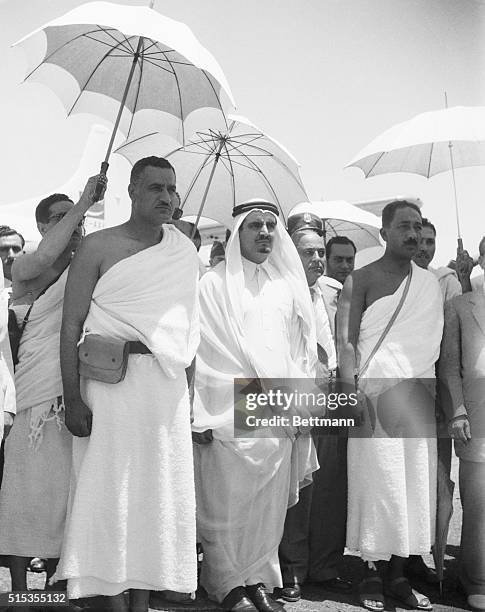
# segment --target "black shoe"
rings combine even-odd
[[[274,600],[269,596],[263,583],[257,583],[259,584],[246,586],[246,591],[249,597],[256,607],[259,612],[284,612],[284,606]]]
[[[283,588],[274,588],[274,595],[279,598],[281,598],[288,602],[295,602],[300,600],[302,594],[300,584],[296,581],[292,582],[287,582],[283,583]]]
[[[243,586],[240,586],[233,589],[228,593],[221,604],[224,610],[227,610],[233,612],[258,612],[258,609],[253,604]]]
[[[344,594],[352,591],[352,583],[349,581],[337,576],[337,577],[331,579],[320,581],[312,581],[312,583],[330,591]]]

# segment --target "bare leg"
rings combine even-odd
[[[149,606],[149,599],[150,591],[146,590],[134,589],[130,589],[130,607],[129,612],[148,612]]]

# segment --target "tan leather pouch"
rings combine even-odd
[[[129,350],[129,343],[125,341],[113,339],[96,334],[87,334],[78,348],[79,366],[79,374],[85,377],[107,383],[114,384],[123,380],[125,376],[128,362]]]

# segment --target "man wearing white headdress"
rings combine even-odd
[[[226,249],[226,260],[208,272],[202,279],[200,293],[201,343],[197,357],[194,415],[195,460],[198,531],[204,550],[201,582],[210,596],[229,610],[279,612],[283,607],[268,596],[267,589],[282,586],[278,557],[278,547],[282,536],[287,506],[297,502],[299,488],[318,466],[311,437],[302,435],[295,440],[294,430],[281,428],[279,434],[269,428],[265,437],[241,438],[234,437],[234,378],[292,378],[313,377],[317,359],[314,314],[303,268],[297,252],[278,216],[278,208],[269,202],[254,200],[234,208],[235,225]]]

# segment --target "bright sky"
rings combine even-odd
[[[157,11],[186,23],[219,61],[232,88],[239,112],[285,145],[300,162],[305,185],[311,199],[364,200],[396,195],[415,195],[424,201],[423,213],[431,219],[438,229],[436,264],[444,264],[452,257],[456,241],[451,172],[429,179],[402,173],[365,179],[360,170],[342,168],[363,147],[384,130],[419,113],[444,107],[444,90],[451,105],[485,105],[485,0],[243,0],[154,0]],[[47,89],[38,85],[20,85],[24,72],[23,52],[9,47],[11,43],[53,18],[83,3],[79,0],[0,0],[0,45],[3,60],[0,64],[2,136],[2,187],[0,199],[5,214],[0,223],[9,223],[9,215],[14,215],[12,203],[42,196],[68,183],[78,169],[94,118],[79,115],[66,119],[60,101]],[[473,254],[485,229],[484,205],[485,168],[460,169],[456,172],[464,243]],[[124,160],[113,160],[110,191],[124,200],[129,167]],[[99,160],[91,152],[85,172],[95,171],[105,152],[99,144]],[[119,1],[123,4],[148,5],[148,0]]]

